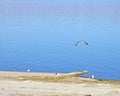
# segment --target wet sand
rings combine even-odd
[[[60,76],[64,74],[57,75],[54,73],[43,73],[19,72],[7,72],[1,71],[0,74],[0,96],[120,96],[120,81],[103,80],[99,80],[87,78],[79,77],[67,77],[61,78]]]

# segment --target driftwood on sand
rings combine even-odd
[[[19,76],[19,80],[26,80],[39,81],[48,81],[46,82],[50,81],[49,82],[51,81],[52,82],[56,82],[60,81],[58,82],[63,81],[65,82],[67,80],[65,78],[77,77],[85,74],[88,74],[88,71],[83,71],[81,72],[74,72],[66,74],[52,75],[48,75],[34,76]]]
[[[70,77],[77,77],[81,75],[88,74],[88,71],[86,69],[85,71],[79,72],[74,72],[66,74],[58,75],[60,76],[57,76],[62,78],[63,76],[63,78]]]

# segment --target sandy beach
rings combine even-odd
[[[0,74],[0,96],[120,96],[120,81],[103,80],[99,80],[87,78],[79,77],[63,77],[65,78],[58,77],[63,75],[64,74],[60,74],[59,76],[53,73],[44,73],[20,72],[7,72],[1,71]]]

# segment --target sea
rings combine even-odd
[[[19,3],[5,5],[6,3],[5,1],[0,8],[0,67],[0,71],[9,71],[26,72],[29,68],[31,72],[39,72],[62,73],[66,73],[82,71],[87,70],[89,73],[84,77],[90,77],[94,74],[95,78],[101,79],[120,80],[120,24],[119,11],[113,7],[114,10],[105,7],[104,10],[99,8],[93,11],[87,7],[89,9],[84,9],[84,7],[78,11],[79,7],[68,10],[70,5],[67,8],[63,6],[59,5],[59,7],[55,7],[51,8],[50,6],[46,5],[40,7],[36,7],[31,5],[30,9],[26,8],[25,4],[21,3],[19,6],[15,6]],[[75,47],[75,43],[79,40],[84,40],[89,43],[87,45],[82,43]],[[39,4],[35,6],[40,6]],[[105,5],[108,7],[110,6]],[[40,10],[37,9],[41,8]],[[116,14],[113,13],[116,12]]]

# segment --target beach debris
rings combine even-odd
[[[76,46],[79,44],[85,43],[84,44],[88,45],[88,43],[84,40],[80,40],[76,42],[75,45]]]
[[[32,70],[28,69],[27,68],[27,72],[30,72]]]
[[[84,96],[91,96],[91,94],[83,94],[85,95],[81,95]]]
[[[85,96],[91,96],[91,94],[84,94],[86,95],[82,95]]]
[[[3,90],[4,90],[4,88],[0,89]]]
[[[55,73],[55,75],[59,75],[59,73]]]

